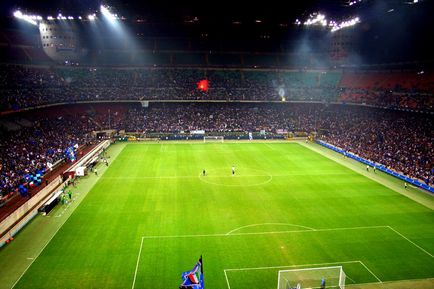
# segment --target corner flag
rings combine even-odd
[[[199,260],[196,264],[192,270],[184,272],[182,274],[183,283],[181,284],[179,288],[182,289],[203,289],[204,287],[203,265],[202,260],[202,255]]]

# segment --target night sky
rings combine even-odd
[[[237,38],[241,41],[255,39],[262,35],[271,35],[271,40],[276,42],[276,47],[283,42],[293,41],[296,43],[306,39],[317,39],[316,43],[312,41],[312,49],[321,41],[321,37],[330,37],[330,32],[324,29],[318,33],[318,28],[297,27],[294,23],[295,19],[303,21],[313,12],[322,12],[330,19],[338,20],[354,16],[360,16],[362,23],[352,30],[354,42],[354,51],[368,62],[409,60],[414,59],[433,59],[434,44],[432,40],[434,21],[434,0],[420,0],[421,3],[411,5],[406,2],[413,0],[365,0],[359,4],[348,7],[348,1],[342,0],[317,1],[311,0],[261,1],[261,5],[252,1],[221,0],[217,1],[179,1],[155,0],[129,1],[111,0],[102,2],[93,0],[77,0],[45,1],[17,0],[15,1],[1,1],[0,8],[3,23],[13,22],[12,13],[18,8],[25,12],[39,14],[45,17],[49,15],[56,16],[59,11],[64,15],[83,16],[98,11],[101,3],[113,6],[117,14],[127,17],[126,23],[134,33],[141,33],[141,29],[148,35],[166,37],[172,37],[178,35],[194,38],[204,32],[221,42]],[[199,20],[194,23],[194,29],[185,23],[195,17]],[[148,26],[137,26],[137,19],[142,19]],[[237,28],[232,24],[236,21],[242,24]],[[238,34],[233,35],[238,28]],[[260,19],[260,24],[256,23]]]

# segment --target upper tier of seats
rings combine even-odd
[[[376,73],[356,73],[353,72],[349,73],[344,73],[339,84],[342,87],[356,89],[365,89],[403,91],[432,92],[434,91],[434,73],[430,72],[428,73],[392,72],[386,73],[382,72]]]
[[[295,100],[362,103],[385,107],[406,108],[417,110],[434,110],[434,73],[426,73],[420,74],[407,72],[403,73],[395,72],[388,73],[325,71],[308,71],[252,69],[231,69],[172,67],[168,68],[118,68],[96,67],[57,67],[0,65],[0,111],[14,110],[55,103],[66,102],[105,100],[250,100],[270,101]],[[209,79],[210,87],[208,92],[197,91],[196,84],[203,79]]]

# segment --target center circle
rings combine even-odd
[[[209,184],[222,186],[239,187],[256,186],[263,185],[269,183],[272,179],[272,175],[262,170],[250,168],[235,168],[235,173],[233,176],[232,174],[231,167],[226,168],[218,168],[214,169],[206,170],[206,174],[204,177],[201,173],[198,178],[203,182]]]

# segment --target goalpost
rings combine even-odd
[[[346,275],[341,266],[334,266],[332,267],[308,268],[301,269],[283,270],[279,270],[278,275],[278,282],[277,289],[291,289],[295,288],[299,289],[318,288],[334,288],[345,289],[345,283]]]
[[[204,143],[207,142],[224,142],[224,136],[204,136],[203,141],[204,139]]]

